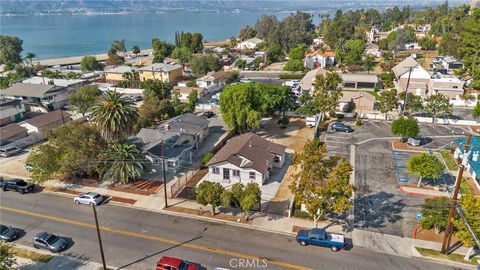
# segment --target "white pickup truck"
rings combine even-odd
[[[306,125],[310,127],[315,127],[318,117],[319,116],[316,115],[312,116],[307,116],[306,119]]]

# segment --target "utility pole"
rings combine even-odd
[[[168,208],[167,197],[167,189],[166,172],[165,159],[164,152],[164,148],[165,146],[163,138],[162,140],[162,154],[161,152],[162,158],[162,163],[163,179],[164,189],[165,205],[165,209]]]
[[[407,97],[408,93],[408,89],[410,81],[412,71],[413,67],[409,67],[409,74],[406,87],[405,91],[403,107],[402,112],[402,116],[406,115],[405,114],[406,108]]]
[[[458,202],[458,194],[459,192],[464,170],[468,162],[468,152],[470,147],[470,143],[471,135],[467,133],[466,137],[466,141],[463,152],[462,161],[459,168],[455,185],[454,193],[452,199],[448,217],[447,224],[443,241],[442,246],[441,253],[447,254],[450,246],[451,238],[453,232],[453,228],[452,219],[454,218],[457,204]]]
[[[96,208],[94,204],[92,204],[92,206],[94,214],[95,221],[97,234],[98,239],[100,248],[101,255],[103,267],[104,270],[107,270],[105,259],[102,242],[100,232],[97,215]]]

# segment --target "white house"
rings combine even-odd
[[[309,53],[307,53],[304,60],[304,66],[310,69],[321,68],[323,68],[329,66],[333,66],[335,58],[335,52],[329,51],[323,52],[319,50]]]
[[[43,84],[17,83],[0,92],[0,96],[8,97],[16,99],[20,99],[25,106],[25,111],[45,112],[59,109],[68,103],[68,88],[66,87],[54,85]]]
[[[270,174],[273,167],[279,168],[282,167],[285,161],[285,151],[286,147],[269,141],[253,133],[248,133],[230,139],[222,149],[214,155],[210,161],[206,164],[208,167],[208,179],[220,183],[225,187],[229,187],[236,183],[241,183],[246,184],[250,182],[255,182],[261,187],[265,181],[269,179]]]
[[[257,47],[257,45],[265,41],[262,41],[264,40],[255,37],[244,41],[237,44],[236,48],[241,50],[244,49],[253,49]]]
[[[173,89],[173,90],[178,92],[179,94],[179,100],[182,102],[188,102],[188,96],[194,91],[198,92],[197,93],[197,97],[199,98],[203,97],[206,93],[207,92],[203,89],[205,88],[197,87],[179,86],[175,86]]]
[[[420,50],[422,49],[420,45],[417,43],[408,43],[404,45],[404,49],[407,50]]]
[[[210,72],[206,74],[206,75],[202,77],[197,79],[196,82],[197,86],[207,90],[209,90],[212,88],[216,88],[220,86],[223,86],[224,83],[225,73],[223,70],[221,70],[217,72]]]
[[[408,91],[418,96],[425,97],[428,91],[428,85],[432,76],[412,57],[408,57],[392,69],[395,76],[395,80],[398,82],[397,87],[398,92],[400,93],[405,91],[408,83]],[[411,68],[411,75],[410,73]]]

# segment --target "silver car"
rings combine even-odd
[[[78,204],[96,205],[100,204],[103,200],[104,199],[103,196],[97,193],[93,192],[87,192],[89,193],[84,193],[74,198],[74,202]]]

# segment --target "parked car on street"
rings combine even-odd
[[[15,229],[10,226],[2,225],[0,225],[0,240],[2,240],[6,242],[10,242],[13,241],[18,238],[19,234],[19,232]]]
[[[200,268],[196,264],[189,262],[188,261],[172,257],[164,256],[158,261],[156,268],[156,270],[196,270]]]
[[[17,154],[21,152],[23,150],[17,147],[1,147],[0,150],[0,156],[3,157],[9,157]]]
[[[0,188],[4,191],[13,190],[11,191],[16,191],[21,194],[27,193],[32,191],[35,187],[34,184],[32,184],[28,183],[21,179],[4,180],[3,178],[0,178]]]
[[[341,122],[337,122],[333,123],[331,128],[332,128],[333,131],[338,131],[347,132],[345,133],[353,132],[354,130],[352,127]]]
[[[201,114],[207,118],[210,118],[214,116],[214,113],[211,111],[206,111]]]
[[[416,147],[421,145],[421,141],[420,139],[412,138],[408,138],[407,143],[409,145],[414,146]]]
[[[89,193],[85,193],[78,195],[80,196],[75,197],[73,201],[78,204],[97,205],[101,203],[104,199],[103,196],[97,193],[93,192],[87,192]]]
[[[300,245],[305,246],[310,244],[319,246],[330,247],[332,251],[338,251],[345,247],[344,236],[340,234],[332,234],[328,233],[323,229],[316,228],[309,230],[301,230],[297,233],[296,240]]]
[[[307,116],[306,119],[306,125],[309,127],[315,127],[316,123],[317,123],[318,117],[317,115],[312,115],[314,116]]]
[[[67,243],[65,239],[59,236],[45,232],[39,232],[33,239],[33,246],[38,249],[45,249],[50,251],[54,253],[57,253],[63,251],[67,247]]]

